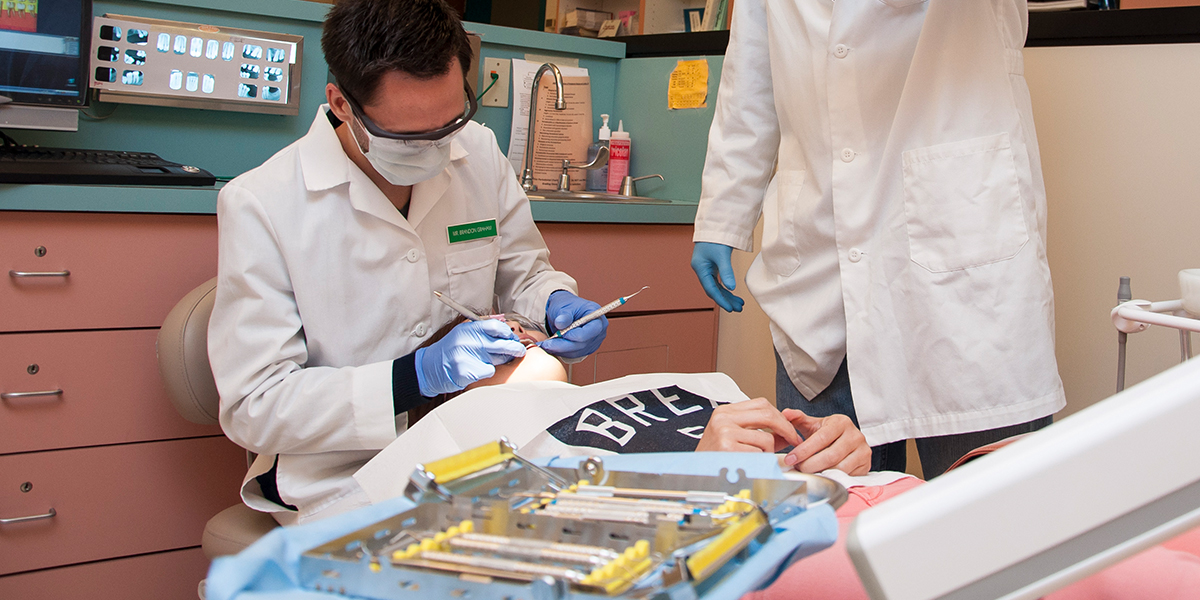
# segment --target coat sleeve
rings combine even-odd
[[[576,281],[565,273],[554,270],[549,261],[549,252],[533,220],[528,198],[519,185],[511,164],[500,152],[493,137],[491,145],[493,169],[496,174],[496,193],[499,200],[499,228],[502,246],[498,264],[495,291],[500,300],[500,310],[519,313],[538,323],[544,322],[547,299],[552,292],[563,289],[577,294]]]
[[[392,400],[392,361],[345,367],[306,366],[308,354],[301,316],[297,306],[285,259],[267,213],[253,193],[233,182],[222,188],[218,202],[219,247],[217,292],[209,329],[208,347],[212,369],[220,395],[220,423],[227,436],[242,447],[259,454],[299,454],[335,451],[381,449],[398,436]]]
[[[753,246],[753,231],[760,216],[764,192],[772,176],[780,138],[771,74],[764,0],[742,0],[735,3],[729,47],[725,57],[703,174],[701,197],[695,223],[694,241],[720,243],[749,252]]]

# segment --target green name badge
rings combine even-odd
[[[450,244],[498,236],[497,223],[495,219],[481,221],[457,225],[452,225],[447,228],[449,241]]]

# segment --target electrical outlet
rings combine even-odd
[[[511,69],[511,63],[510,59],[490,58],[484,58],[480,72],[481,77],[480,90],[488,90],[482,97],[480,103],[483,106],[508,108],[509,88]],[[492,73],[498,76],[493,86]]]

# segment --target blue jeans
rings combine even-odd
[[[952,435],[918,438],[916,444],[925,480],[931,479],[943,473],[966,453],[979,447],[1016,435],[1038,430],[1052,423],[1052,416],[1047,416],[1029,422],[988,430]],[[787,408],[797,409],[811,416],[822,417],[838,414],[846,414],[858,427],[858,421],[854,407],[846,360],[844,359],[832,382],[810,402],[795,387],[776,352],[777,374],[776,378],[777,406],[780,410]],[[872,462],[871,471],[905,471],[907,465],[906,444],[905,439],[872,447]]]

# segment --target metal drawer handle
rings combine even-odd
[[[40,272],[30,272],[11,270],[9,272],[10,277],[16,278],[31,277],[66,277],[70,275],[70,271],[65,269],[60,271]]]
[[[32,521],[52,518],[56,516],[56,513],[55,509],[51,507],[48,512],[44,514],[27,516],[10,518],[0,518],[0,524],[9,524]]]
[[[59,396],[63,395],[63,389],[56,389],[54,390],[37,391],[27,392],[14,392],[0,393],[0,399],[6,400],[23,398],[52,396]]]

